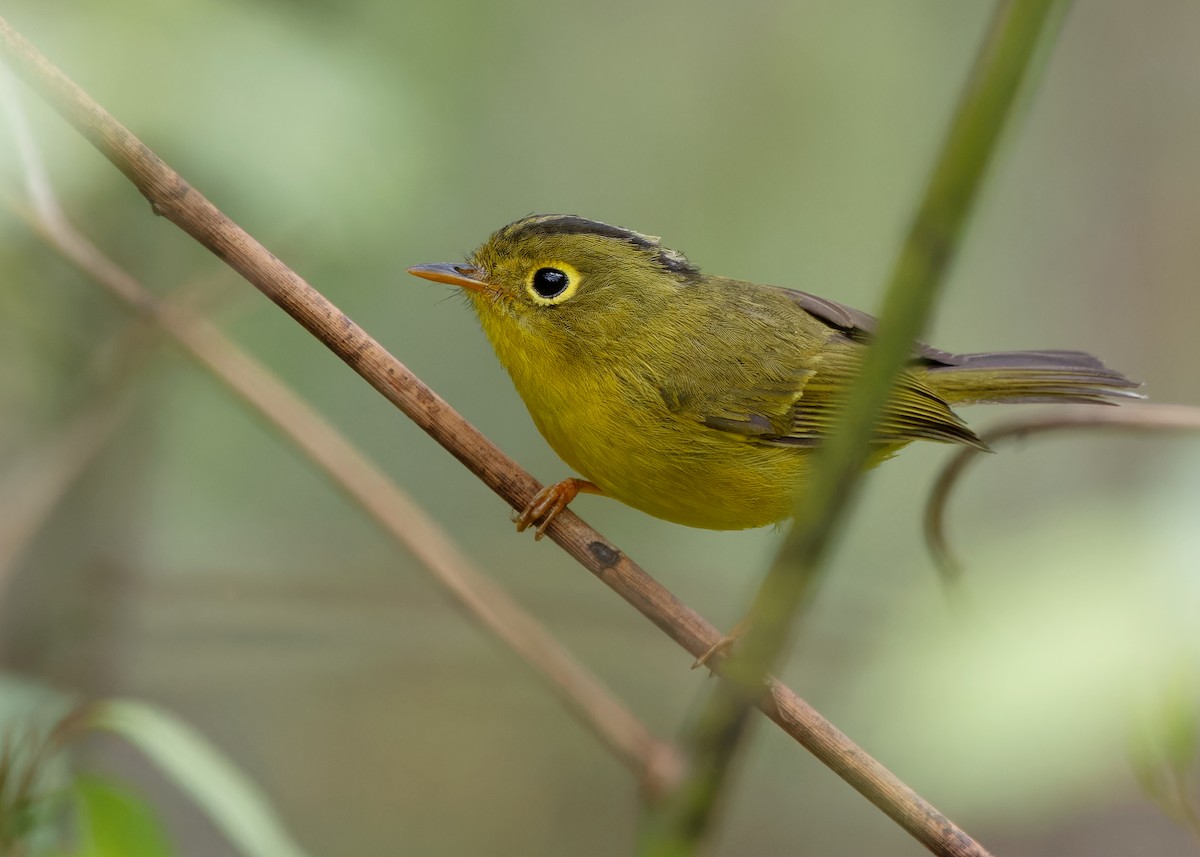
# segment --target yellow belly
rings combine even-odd
[[[583,477],[596,484],[604,494],[654,516],[689,526],[721,530],[759,527],[791,516],[794,490],[806,476],[808,449],[767,446],[707,427],[695,419],[669,411],[654,390],[639,391],[613,378],[574,379],[569,397],[560,396],[543,383],[531,389],[513,377],[539,431],[562,458]]]

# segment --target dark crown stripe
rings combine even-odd
[[[690,279],[700,277],[699,268],[691,264],[683,254],[662,246],[658,239],[627,229],[573,215],[542,215],[527,218],[511,224],[504,229],[507,238],[516,240],[539,235],[587,234],[627,242],[640,249],[654,252],[658,263],[667,270]]]

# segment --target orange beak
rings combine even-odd
[[[484,272],[470,265],[460,264],[439,263],[412,266],[407,269],[408,273],[431,281],[455,285],[478,292],[493,291],[494,287],[484,279]]]

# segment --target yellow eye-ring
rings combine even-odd
[[[546,306],[558,304],[568,300],[577,290],[581,277],[577,269],[563,262],[553,261],[532,269],[526,280],[526,289],[535,303]]]

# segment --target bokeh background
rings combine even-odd
[[[873,309],[990,11],[988,2],[604,3],[348,0],[7,0],[2,14],[174,167],[387,346],[502,447],[547,482],[569,475],[534,429],[466,306],[446,289],[404,275],[407,264],[458,259],[496,228],[531,211],[571,212],[657,234],[710,272],[793,286]],[[253,775],[312,854],[610,855],[629,852],[637,821],[637,785],[522,665],[457,610],[410,557],[387,541],[301,457],[170,346],[137,352],[130,416],[37,537],[8,568],[0,611],[3,667],[90,696],[129,695],[168,706],[198,727]],[[1072,434],[1007,445],[974,467],[950,511],[952,535],[969,566],[964,590],[948,598],[920,541],[921,504],[948,448],[916,446],[874,474],[784,676],[814,705],[997,854],[1016,855],[1194,854],[1196,839],[1143,793],[1134,771],[1171,701],[1195,699],[1200,658],[1200,447],[1193,438]],[[949,350],[1086,348],[1145,383],[1153,401],[1199,404],[1200,4],[1090,0],[1071,10],[1041,83],[997,163],[928,339]],[[504,505],[283,314],[149,208],[123,178],[33,97],[23,99],[65,208],[86,234],[162,295],[183,292],[370,453],[659,734],[672,737],[708,687],[687,656],[553,546],[513,534]],[[13,472],[123,364],[110,345],[128,317],[4,206],[0,208],[0,471]],[[918,845],[775,728],[758,729],[713,853],[924,854]],[[779,532],[707,533],[661,522],[599,498],[581,498],[575,509],[719,626],[735,621],[780,537]],[[232,854],[202,815],[138,758],[99,743],[86,763],[118,771],[157,797],[182,854]],[[0,136],[0,190],[19,200],[22,179],[7,129]],[[981,428],[1006,412],[977,407],[967,417]]]

